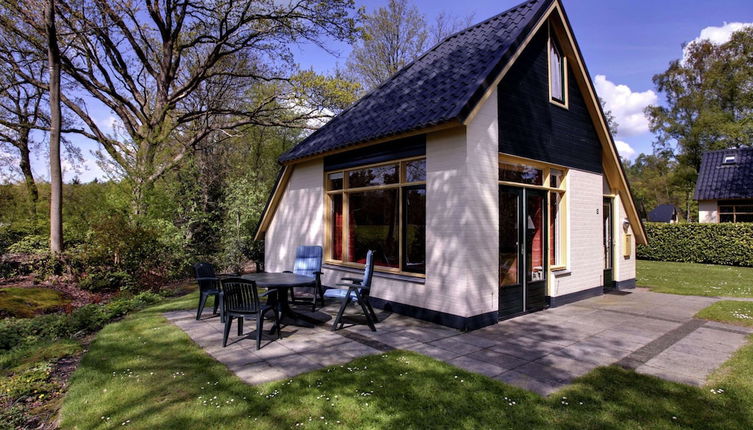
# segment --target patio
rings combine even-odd
[[[261,349],[256,351],[250,324],[245,337],[232,336],[227,348],[222,348],[222,327],[217,316],[196,321],[194,310],[165,313],[167,319],[186,332],[195,342],[246,382],[256,384],[288,378],[326,366],[346,363],[357,357],[395,349],[411,350],[543,395],[553,392],[596,367],[615,364],[669,380],[701,386],[709,374],[729,358],[745,341],[752,329],[694,319],[693,314],[719,299],[715,298],[661,294],[637,289],[630,293],[609,294],[505,321],[470,333],[466,333],[400,315],[380,312],[377,332],[371,332],[366,325],[346,325],[346,329],[330,332],[331,321],[315,328],[284,327],[282,340],[274,340],[275,336],[266,336]],[[325,318],[336,313],[337,305],[332,303],[316,314]]]

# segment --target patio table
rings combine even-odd
[[[291,288],[298,287],[307,287],[315,285],[315,278],[306,276],[289,273],[253,273],[240,276],[245,279],[255,281],[258,287],[277,290],[277,294],[269,296],[268,304],[272,306],[276,306],[280,314],[280,318],[281,324],[291,325],[310,328],[323,322],[302,314],[295,311],[290,307],[288,299],[288,292]],[[269,331],[274,334],[274,330],[280,328],[275,326]]]

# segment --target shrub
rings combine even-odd
[[[130,312],[158,302],[162,299],[161,295],[149,292],[143,292],[129,298],[122,297],[105,304],[90,304],[75,310],[70,314],[49,314],[27,319],[8,318],[0,321],[0,351],[7,351],[22,345],[28,345],[44,340],[52,340],[71,337],[96,331],[113,319],[124,315]]]
[[[45,235],[27,235],[9,246],[8,245],[7,251],[11,253],[32,254],[42,254],[49,251],[49,238]]]
[[[117,271],[103,270],[99,268],[91,272],[80,281],[79,286],[82,289],[94,292],[123,290],[130,291],[134,289],[136,284],[132,276],[123,271]]]
[[[648,235],[648,245],[639,245],[637,249],[637,255],[639,259],[726,265],[753,267],[753,223],[733,223],[705,224],[685,223],[679,224],[647,223],[645,227]]]

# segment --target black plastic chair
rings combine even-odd
[[[292,271],[285,271],[282,273],[294,273],[298,275],[315,277],[315,282],[312,301],[312,312],[316,311],[316,306],[317,298],[319,298],[321,305],[324,306],[324,298],[321,283],[321,273],[323,251],[321,246],[297,246],[294,266]],[[290,294],[291,302],[295,304],[301,303],[306,304],[304,301],[296,299],[294,292],[295,288],[291,288]]]
[[[200,291],[200,296],[196,319],[199,320],[205,306],[208,297],[214,297],[214,304],[213,315],[217,315],[219,307],[221,317],[224,322],[224,316],[222,310],[222,291],[220,279],[215,273],[214,268],[210,263],[202,262],[194,265],[195,274],[195,278],[198,284]]]
[[[345,309],[350,302],[357,302],[364,313],[368,325],[372,331],[376,331],[375,324],[379,321],[369,301],[371,283],[374,265],[373,251],[369,250],[367,253],[363,278],[351,278],[349,277],[341,278],[341,281],[349,281],[346,283],[337,283],[335,288],[331,288],[324,292],[324,297],[331,298],[337,298],[341,300],[341,305],[332,327],[332,331],[338,330],[338,324],[341,329],[344,324],[342,319]]]
[[[240,278],[228,278],[222,279],[223,301],[225,317],[225,321],[223,341],[223,347],[227,347],[227,342],[231,327],[233,318],[238,318],[238,336],[243,336],[243,322],[246,317],[256,315],[256,350],[260,349],[264,318],[267,313],[272,310],[278,338],[281,339],[281,331],[279,327],[279,314],[277,308],[266,304],[262,305],[260,301],[260,297],[276,294],[276,290],[269,290],[260,296],[255,282]]]

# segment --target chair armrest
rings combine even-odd
[[[221,279],[217,277],[199,277],[194,279],[197,281],[218,281]]]
[[[260,294],[260,297],[264,297],[268,296],[272,294],[277,294],[277,289],[270,289],[269,291],[268,289],[266,293]]]
[[[361,278],[354,278],[348,277],[344,277],[340,279],[344,281],[349,281],[361,283],[364,280]]]
[[[363,289],[364,287],[360,285],[356,284],[341,283],[337,283],[336,286],[337,287],[352,288],[356,288]]]
[[[288,270],[284,271],[281,273],[294,273],[292,271]]]
[[[324,273],[320,271],[315,271],[317,272],[313,272],[313,274],[318,275],[323,275]]]

